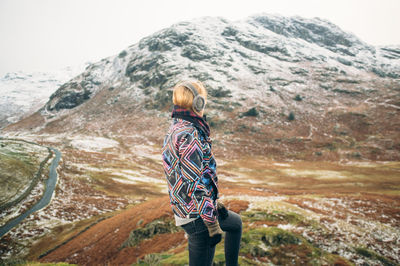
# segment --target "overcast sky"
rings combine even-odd
[[[239,20],[255,14],[264,13],[272,13],[288,16],[299,15],[307,18],[318,17],[325,18],[347,31],[355,34],[365,42],[375,45],[400,44],[400,0],[248,0],[244,1],[226,0],[204,0],[200,1],[182,0],[0,0],[0,77],[10,71],[44,71],[82,64],[89,61],[95,62],[105,57],[116,54],[128,46],[135,43],[147,35],[180,21],[202,16],[220,16],[232,20]]]

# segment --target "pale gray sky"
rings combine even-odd
[[[177,22],[203,16],[220,16],[232,20],[243,19],[251,15],[262,13],[273,13],[287,16],[298,15],[308,18],[317,17],[325,18],[347,31],[355,34],[365,42],[375,45],[400,44],[400,0],[248,0],[244,1],[224,0],[205,0],[199,1],[181,0],[0,0],[0,77],[10,71],[47,71],[73,65],[78,65],[89,61],[93,62],[117,53],[146,36]]]

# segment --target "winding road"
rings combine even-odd
[[[57,183],[57,179],[58,177],[56,169],[58,165],[61,158],[61,152],[54,148],[49,148],[55,153],[55,157],[51,163],[50,168],[49,177],[46,181],[45,191],[41,199],[27,211],[16,218],[10,221],[5,225],[0,227],[0,238],[17,225],[23,220],[27,217],[34,212],[39,210],[47,206],[50,202]]]

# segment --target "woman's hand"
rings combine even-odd
[[[227,218],[228,216],[228,211],[226,207],[220,202],[218,200],[217,204],[217,208],[218,216],[223,220]]]
[[[222,238],[222,234],[223,232],[220,227],[219,224],[218,220],[217,220],[213,223],[212,223],[204,221],[205,224],[208,230],[210,238],[211,238],[210,245],[213,246],[214,246],[220,242]]]

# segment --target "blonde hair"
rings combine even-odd
[[[182,85],[183,82],[180,82],[174,87],[173,92],[173,101],[174,105],[178,105],[186,109],[191,110],[195,112],[195,111],[192,107],[194,96],[190,90]],[[194,81],[186,81],[184,82],[188,82],[193,85],[196,89],[199,95],[203,96],[206,102],[207,100],[207,92],[204,86],[200,81],[196,80]]]

